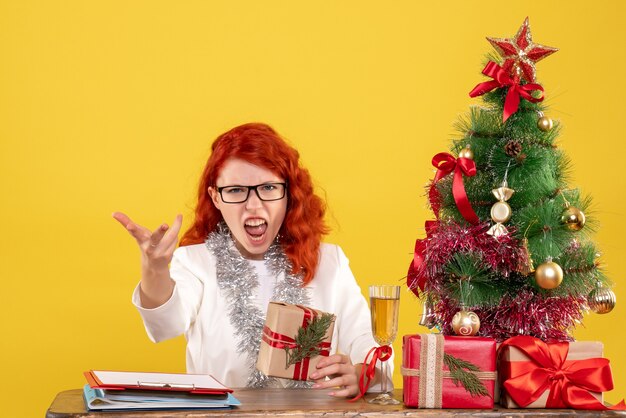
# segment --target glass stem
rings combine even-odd
[[[387,372],[386,370],[387,366],[387,362],[382,360],[381,365],[381,393],[383,393],[383,394],[388,392],[387,385]]]

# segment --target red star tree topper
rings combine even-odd
[[[557,51],[559,49],[551,47],[533,43],[529,23],[528,16],[525,20],[515,36],[509,39],[499,38],[486,38],[504,59],[505,61],[502,68],[514,77],[521,76],[531,83],[535,82],[535,63]]]

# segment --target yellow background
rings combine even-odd
[[[296,2],[292,1],[2,1],[0,5],[0,179],[1,205],[0,395],[3,416],[42,416],[57,392],[82,386],[82,372],[90,368],[185,371],[183,337],[156,345],[147,340],[140,318],[130,303],[131,292],[139,278],[138,252],[133,241],[109,215],[119,209],[152,228],[182,212],[189,223],[197,180],[214,137],[237,124],[259,120],[271,124],[297,147],[330,206],[329,221],[334,230],[327,240],[342,246],[364,291],[372,283],[401,283],[425,219],[430,219],[423,188],[434,173],[429,161],[436,152],[447,151],[456,118],[480,101],[468,97],[469,90],[485,78],[480,74],[485,54],[491,51],[485,36],[511,37],[528,15],[535,41],[562,49],[538,64],[538,79],[546,89],[549,116],[563,122],[560,144],[573,161],[570,184],[593,196],[595,217],[601,222],[596,238],[619,301],[610,316],[589,315],[574,335],[579,339],[604,341],[606,357],[611,359],[617,389],[605,397],[613,403],[626,394],[625,325],[624,289],[626,269],[624,262],[625,212],[624,148],[626,7],[622,2],[530,1],[506,4],[489,1],[437,2],[395,1]],[[427,331],[418,326],[421,305],[409,292],[402,293],[400,333],[394,348],[400,352],[401,335]]]

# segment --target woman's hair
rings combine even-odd
[[[288,185],[288,201],[286,215],[280,230],[280,241],[287,256],[292,264],[294,275],[302,271],[304,285],[308,284],[312,279],[316,270],[319,258],[319,248],[322,236],[328,233],[328,229],[324,222],[325,204],[321,198],[314,194],[313,185],[310,175],[299,163],[299,153],[274,131],[270,126],[259,123],[249,123],[234,128],[218,137],[212,145],[212,152],[207,162],[200,180],[194,223],[185,233],[180,242],[181,246],[202,243],[222,219],[221,213],[214,205],[208,192],[208,187],[214,187],[221,170],[227,160],[231,158],[237,158],[267,169],[284,179]]]

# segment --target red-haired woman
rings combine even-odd
[[[216,138],[200,182],[194,223],[182,237],[179,248],[175,250],[182,217],[178,215],[171,227],[164,225],[153,231],[134,223],[123,213],[114,213],[115,217],[137,241],[142,253],[142,277],[132,299],[142,317],[149,337],[156,342],[184,334],[187,340],[187,373],[210,373],[230,387],[301,387],[310,383],[270,378],[255,369],[266,309],[270,300],[303,305],[335,314],[336,320],[330,356],[322,359],[310,377],[315,380],[314,388],[340,387],[331,394],[338,396],[351,396],[358,393],[358,374],[367,353],[376,344],[372,338],[368,307],[348,265],[348,260],[338,246],[320,243],[327,230],[324,222],[325,204],[315,193],[309,172],[300,166],[298,152],[284,141],[270,126],[253,123],[236,127]]]

